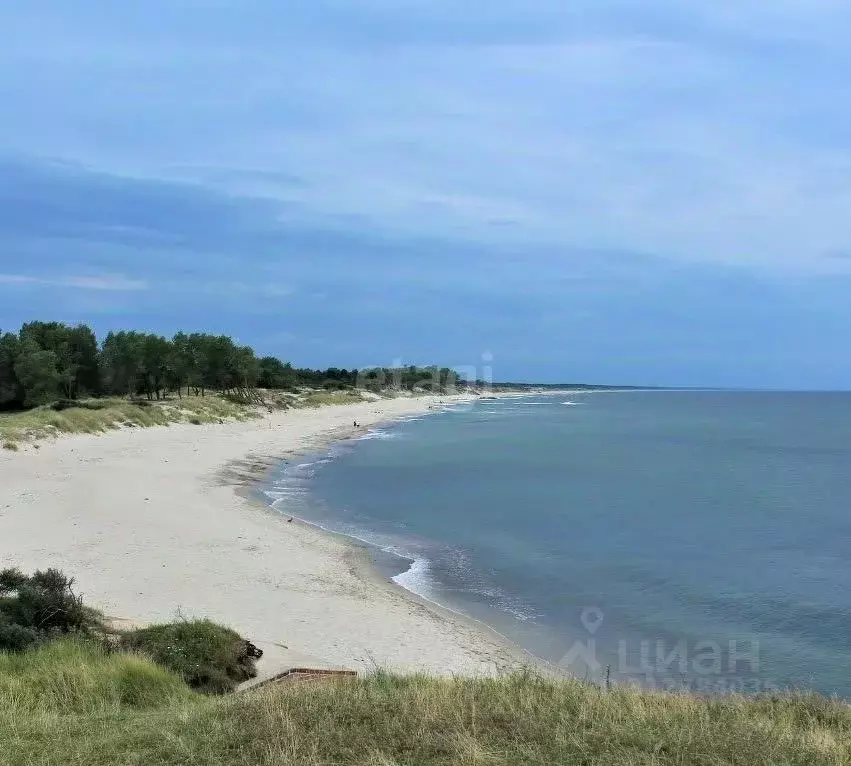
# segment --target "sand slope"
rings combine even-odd
[[[204,426],[185,425],[116,431],[96,436],[69,436],[15,453],[0,450],[0,566],[19,566],[26,570],[54,566],[74,576],[88,604],[134,623],[171,620],[178,615],[207,617],[230,625],[267,651],[260,670],[265,675],[293,665],[308,664],[366,670],[379,666],[402,671],[425,670],[434,673],[491,673],[518,664],[518,651],[478,625],[434,610],[371,573],[357,549],[319,530],[286,520],[245,496],[244,487],[278,460],[346,435],[355,419],[363,425],[429,409],[435,400],[402,398],[351,405],[278,413],[258,421]]]

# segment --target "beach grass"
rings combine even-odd
[[[190,423],[195,425],[248,420],[261,417],[266,409],[314,408],[335,405],[351,404],[365,401],[361,391],[356,389],[333,391],[322,389],[303,389],[297,393],[260,391],[258,400],[242,400],[237,397],[218,394],[173,396],[159,401],[137,400],[115,397],[91,399],[65,404],[61,408],[54,404],[18,412],[0,412],[0,443],[3,449],[14,451],[22,444],[62,434],[99,433],[118,428],[164,426],[174,423]]]
[[[11,724],[16,725],[28,716],[43,717],[82,718],[114,714],[131,710],[161,710],[192,701],[194,695],[179,676],[136,654],[107,652],[91,640],[66,639],[49,643],[34,650],[21,653],[0,653],[0,717],[5,713],[12,715],[0,727],[1,732]],[[4,752],[3,734],[0,733],[0,753]]]
[[[295,406],[303,408],[317,407],[350,404],[364,401],[361,391],[356,389],[350,389],[348,390],[310,390],[302,393],[296,401]]]
[[[88,766],[205,764],[211,766],[318,766],[322,764],[607,764],[611,766],[687,764],[778,764],[809,766],[848,764],[851,757],[851,712],[846,704],[817,696],[731,697],[709,699],[685,694],[664,694],[617,687],[608,692],[579,682],[546,680],[528,672],[496,679],[439,679],[420,676],[399,677],[381,673],[354,681],[295,682],[217,698],[194,693],[175,676],[138,656],[104,652],[75,642],[63,642],[21,655],[0,657],[0,754],[8,766],[84,764]]]
[[[180,399],[176,397],[161,401],[135,401],[119,398],[106,398],[80,401],[60,409],[48,405],[21,412],[0,413],[0,442],[13,445],[61,434],[98,433],[121,427],[147,427],[181,422],[216,423],[226,420],[246,420],[258,416],[257,407],[233,401],[218,395],[186,396]]]

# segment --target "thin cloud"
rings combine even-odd
[[[134,279],[119,275],[81,276],[53,276],[45,277],[20,274],[0,274],[0,285],[19,286],[34,286],[55,287],[99,291],[119,291],[117,292],[147,290],[149,286],[146,281]]]
[[[481,12],[444,0],[415,0],[402,6],[381,0],[364,0],[355,10],[334,0],[242,7],[218,6],[207,14],[160,0],[133,9],[130,23],[105,17],[94,0],[81,0],[70,13],[57,6],[48,15],[14,3],[0,15],[29,44],[0,51],[0,98],[22,106],[4,121],[4,144],[22,156],[57,156],[128,177],[187,180],[239,196],[256,195],[291,204],[294,217],[360,216],[392,236],[436,235],[494,244],[510,236],[517,244],[630,248],[709,262],[748,263],[766,271],[790,266],[817,272],[843,265],[819,254],[845,246],[844,218],[851,196],[847,139],[851,115],[842,96],[849,57],[844,35],[851,13],[839,0],[716,3],[686,10],[668,0],[581,2],[567,5],[559,0],[500,0]],[[196,210],[181,208],[187,189],[159,208],[136,204],[129,219],[140,243],[150,230],[172,230],[175,220],[192,219]],[[119,84],[150,73],[151,66],[163,74],[152,87],[125,97]],[[494,230],[494,219],[515,222],[508,230]],[[36,75],[40,99],[26,99]]]
[[[150,286],[147,281],[118,275],[98,276],[61,276],[45,277],[21,274],[0,274],[0,285],[49,287],[54,288],[69,288],[82,290],[123,292],[148,290]],[[182,294],[201,294],[240,297],[290,297],[297,291],[290,285],[273,283],[263,284],[253,284],[237,281],[206,282],[169,280],[162,282],[157,286],[162,290]]]

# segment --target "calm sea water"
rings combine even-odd
[[[379,564],[404,587],[489,624],[541,657],[597,682],[605,677],[659,686],[682,686],[707,692],[802,687],[851,696],[851,394],[630,392],[576,394],[483,401],[379,429],[278,472],[267,494],[290,513],[376,545]]]

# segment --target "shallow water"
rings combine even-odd
[[[759,690],[800,686],[851,697],[851,439],[851,394],[631,392],[578,394],[485,401],[384,427],[282,470],[267,490],[297,516],[372,543],[386,552],[381,564],[404,587],[486,622],[540,656],[596,681],[606,676],[657,686],[685,686],[702,691]]]

